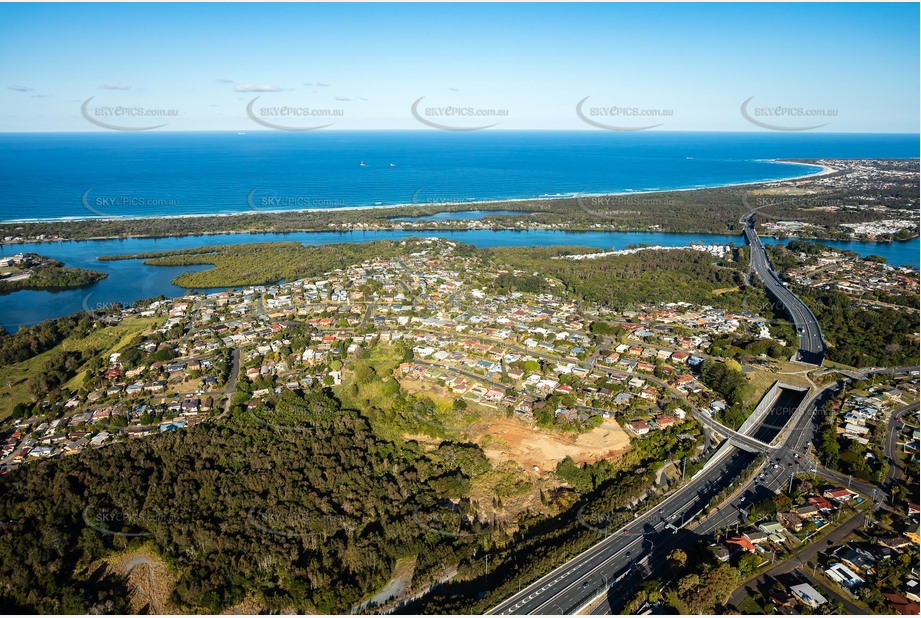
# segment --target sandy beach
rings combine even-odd
[[[827,166],[772,159],[762,161],[783,165],[811,166],[822,168],[818,171],[789,178],[697,186],[684,188],[641,191],[633,190],[617,192],[558,194],[546,197],[446,202],[436,204],[414,203],[307,208],[303,209],[262,209],[252,204],[251,195],[248,201],[251,209],[237,212],[206,214],[193,214],[127,217],[112,216],[110,217],[100,216],[47,218],[25,218],[0,222],[0,226],[27,223],[41,223],[95,221],[140,221],[152,219],[164,219],[173,220],[207,218],[221,218],[260,214],[278,214],[289,213],[293,214],[335,212],[350,212],[438,206],[470,206],[469,210],[476,211],[484,205],[500,204],[507,208],[518,203],[545,202],[582,197],[619,196],[651,196],[670,193],[749,186],[795,181],[828,175],[839,171]]]

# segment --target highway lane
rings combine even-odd
[[[806,396],[806,392],[782,389],[772,409],[767,413],[756,431],[750,434],[752,438],[769,445],[786,425]]]
[[[661,503],[641,514],[625,526],[605,536],[594,546],[537,581],[491,610],[491,614],[570,613],[596,596],[596,588],[614,580],[643,552],[649,550],[659,539],[671,537],[675,532],[670,526],[677,527],[685,523],[723,489],[727,479],[731,480],[754,459],[756,455],[730,447],[717,455],[683,487]],[[599,536],[604,535],[604,526],[585,521],[586,528],[600,530]]]
[[[817,319],[808,307],[794,294],[787,289],[784,283],[771,266],[764,246],[754,227],[755,211],[750,211],[740,220],[745,224],[744,235],[751,248],[751,267],[764,283],[767,293],[781,304],[792,320],[798,332],[799,341],[798,360],[807,364],[821,365],[823,360],[826,347]]]
[[[674,515],[656,510],[657,515],[675,527],[664,526],[663,530],[647,536],[645,559],[642,563],[637,555],[633,562],[622,565],[620,574],[627,576],[608,590],[591,610],[591,614],[602,615],[617,613],[629,601],[635,590],[635,586],[645,580],[668,575],[667,555],[677,548],[692,552],[702,533],[690,526],[680,527],[700,513],[716,495],[725,489],[748,467],[757,460],[756,454],[730,447],[731,452],[722,465],[712,471],[703,485],[691,499],[681,504],[681,508]]]
[[[665,563],[665,557],[675,546],[690,550],[701,535],[709,532],[712,528],[738,522],[744,515],[740,509],[747,499],[739,493],[731,505],[724,507],[708,520],[709,525],[700,529],[683,529],[698,516],[714,497],[732,485],[736,478],[758,458],[758,454],[727,445],[719,455],[667,500],[637,517],[635,521],[614,532],[595,546],[491,610],[496,614],[573,613],[603,593],[594,613],[607,613],[627,601],[637,579],[653,577]],[[776,409],[791,405],[782,395],[753,431],[774,435],[778,433],[777,419],[790,420],[793,411]],[[786,482],[792,469],[771,463],[767,487],[776,488]],[[792,463],[795,457],[784,449],[784,463]],[[773,453],[773,449],[759,442],[763,450]]]
[[[834,473],[824,470],[808,458],[808,451],[817,426],[817,413],[827,398],[844,384],[843,380],[828,385],[804,400],[805,392],[785,391],[768,414],[748,436],[778,443],[770,448],[759,440],[748,444],[763,449],[769,456],[754,478],[732,496],[730,502],[689,530],[684,528],[713,497],[732,484],[737,476],[757,458],[757,454],[726,445],[720,456],[663,503],[643,514],[630,526],[623,528],[489,611],[496,614],[574,613],[594,602],[592,614],[607,614],[624,606],[637,584],[666,570],[666,554],[675,547],[691,548],[700,537],[744,519],[746,504],[774,493],[785,484],[790,484],[796,473],[806,471],[834,479]],[[769,264],[764,247],[753,228],[753,220],[749,214],[745,234],[752,248],[752,267],[764,281],[769,293],[782,302],[796,325],[800,337],[799,361],[821,366],[825,350],[825,344],[816,318],[806,306],[784,286]],[[871,373],[897,373],[904,369],[917,373],[917,368],[857,370],[851,377],[857,379]],[[643,542],[631,538],[637,532],[637,523],[643,528]]]
[[[802,401],[804,393],[795,393],[803,403],[791,413],[791,402],[782,395],[751,433],[769,436],[778,441],[777,446],[764,448],[767,459],[751,480],[734,493],[730,500],[708,517],[685,527],[713,497],[731,485],[741,472],[757,459],[757,455],[729,446],[721,459],[700,472],[670,498],[626,527],[493,609],[491,613],[521,614],[536,613],[571,613],[601,595],[591,613],[605,614],[619,611],[641,581],[665,572],[667,554],[676,547],[692,549],[698,539],[710,535],[716,530],[744,522],[746,506],[789,485],[795,473],[810,472],[829,478],[807,455],[818,421],[818,409],[845,383],[843,379],[829,384]],[[643,544],[628,538],[637,532],[636,522],[643,526]],[[776,419],[782,419],[787,425],[781,429]],[[857,377],[868,375],[870,371],[859,371]],[[858,490],[864,489],[855,482],[851,485]]]

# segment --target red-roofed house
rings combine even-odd
[[[883,593],[883,596],[892,608],[898,613],[904,615],[919,615],[921,612],[921,607],[917,601],[911,601],[904,596],[896,593]]]
[[[501,390],[497,389],[491,389],[483,395],[483,399],[489,401],[500,401],[504,394]]]
[[[848,489],[840,488],[824,491],[824,497],[839,502],[846,502],[853,498],[856,494]]]
[[[643,435],[648,434],[650,430],[648,425],[645,421],[640,420],[627,423],[626,427],[635,433],[635,434],[639,435]]]
[[[813,496],[808,499],[809,503],[817,508],[820,512],[826,513],[830,511],[835,509],[834,505],[833,505],[827,500],[823,497],[819,496]]]
[[[753,543],[743,536],[736,536],[738,537],[733,537],[726,540],[726,545],[736,545],[740,547],[744,550],[753,553],[757,551],[755,546]]]

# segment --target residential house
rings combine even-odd
[[[826,490],[823,495],[825,498],[842,503],[847,502],[857,495],[848,489],[840,488],[834,489]]]
[[[808,498],[808,502],[813,506],[817,508],[820,512],[824,513],[828,513],[836,509],[836,507],[823,497],[819,496],[813,496]]]
[[[769,538],[769,534],[763,531],[759,530],[750,530],[743,532],[743,536],[754,545],[757,545],[766,542]]]
[[[786,528],[796,533],[802,531],[803,527],[803,520],[795,513],[781,512],[777,514],[778,521]]]
[[[819,593],[809,583],[803,583],[791,587],[790,592],[798,601],[811,608],[815,609],[826,603],[827,599]]]
[[[737,536],[729,538],[724,542],[728,545],[732,545],[740,547],[744,551],[752,553],[756,552],[757,550],[754,544],[748,539],[744,536]]]
[[[794,508],[794,511],[800,518],[812,520],[816,519],[820,517],[820,513],[818,509],[814,505],[810,504]]]
[[[847,566],[841,563],[833,563],[831,567],[825,570],[825,574],[832,580],[839,584],[848,588],[853,588],[864,584],[865,580]]]
[[[626,427],[632,431],[637,435],[644,435],[649,433],[650,429],[647,422],[640,420],[628,422]]]
[[[837,549],[834,554],[839,560],[855,572],[859,572],[870,574],[874,572],[875,561],[869,554],[857,550],[849,546],[845,545]]]
[[[898,614],[905,615],[917,615],[921,614],[921,606],[917,601],[913,601],[898,593],[883,593],[883,597]]]

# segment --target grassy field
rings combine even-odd
[[[790,385],[810,388],[811,385],[803,373],[807,367],[788,361],[776,361],[771,368],[752,366],[753,371],[746,372],[746,377],[751,388],[747,391],[744,401],[745,405],[752,407],[756,406],[766,392],[777,380]]]
[[[760,615],[767,614],[764,607],[761,606],[750,597],[746,597],[735,607],[742,615]]]
[[[363,361],[375,371],[376,379],[358,380],[356,371],[343,372],[342,384],[332,389],[345,408],[359,410],[369,418],[376,433],[389,439],[394,439],[399,436],[398,426],[394,424],[388,413],[393,407],[394,388],[398,388],[398,383],[391,376],[402,360],[402,352],[393,346],[382,344],[370,349],[368,358]],[[372,410],[378,410],[378,414],[372,414]]]
[[[132,317],[124,320],[118,325],[101,328],[86,337],[77,339],[69,337],[53,348],[26,361],[7,366],[0,367],[0,419],[6,418],[12,411],[13,407],[19,403],[31,402],[33,398],[28,389],[30,380],[36,373],[41,371],[44,364],[48,359],[62,351],[75,350],[100,349],[105,356],[128,343],[135,335],[155,329],[164,322],[164,318],[146,318]],[[81,371],[65,385],[75,390],[82,384],[85,371]]]

